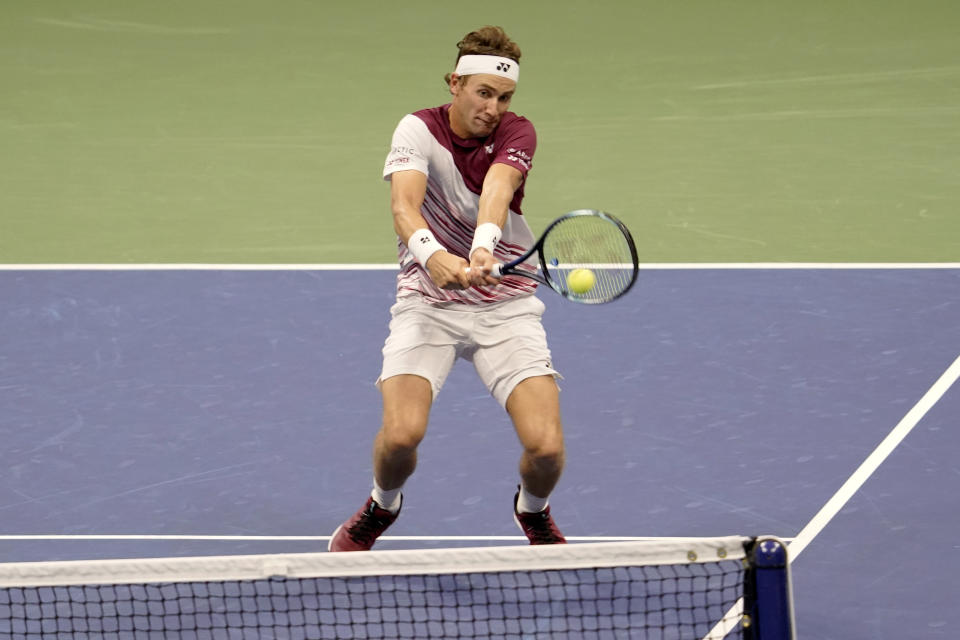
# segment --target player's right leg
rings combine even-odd
[[[415,375],[405,374],[394,376],[381,382],[381,390],[383,401],[383,424],[374,441],[373,457],[375,481],[379,488],[385,491],[399,490],[415,469],[417,460],[417,449],[426,432],[432,400],[432,387],[425,378]]]
[[[377,539],[397,518],[402,502],[401,490],[406,480],[416,469],[417,449],[426,432],[432,398],[431,384],[422,377],[407,374],[394,376],[382,381],[380,385],[383,401],[383,424],[375,439],[373,450],[374,476],[374,489],[362,508],[335,531],[328,545],[329,551],[352,551],[369,550]]]
[[[443,312],[434,309],[417,298],[406,298],[398,301],[391,309],[390,331],[383,348],[383,365],[377,384],[381,391],[383,402],[383,422],[373,444],[374,488],[364,507],[335,531],[328,547],[331,551],[369,550],[375,541],[396,518],[401,506],[400,489],[416,467],[417,447],[425,434],[432,402],[440,390],[455,360],[457,345],[464,332],[460,324],[473,319],[459,312]]]

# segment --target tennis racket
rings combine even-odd
[[[596,210],[585,209],[570,212],[554,220],[546,229],[536,243],[526,254],[511,262],[495,265],[491,275],[498,277],[513,275],[529,278],[548,286],[569,300],[585,304],[608,303],[624,295],[634,284],[638,275],[638,256],[632,236],[626,226],[611,214]],[[539,258],[539,269],[533,269],[525,262],[536,253]]]

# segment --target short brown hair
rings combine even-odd
[[[462,40],[457,43],[458,51],[455,63],[464,55],[495,55],[511,59],[519,63],[521,55],[520,47],[508,37],[504,29],[498,26],[486,26],[465,35]],[[449,84],[451,74],[447,73],[444,80]]]

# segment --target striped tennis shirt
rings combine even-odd
[[[527,119],[510,112],[504,113],[496,129],[486,138],[463,139],[454,134],[449,125],[449,104],[405,115],[393,133],[391,149],[385,161],[383,177],[388,181],[395,171],[417,170],[427,176],[426,193],[421,213],[438,241],[449,252],[468,259],[478,216],[479,198],[486,173],[493,163],[503,163],[516,168],[524,175],[524,181],[515,192],[501,239],[494,252],[497,262],[508,262],[522,256],[534,243],[533,235],[522,214],[521,207],[526,176],[529,171],[536,146],[536,130]],[[397,280],[397,298],[419,294],[429,303],[455,302],[478,305],[502,301],[516,296],[532,294],[537,283],[527,278],[506,275],[498,286],[469,288],[465,290],[445,290],[437,287],[403,242],[398,239],[398,254],[400,270]]]

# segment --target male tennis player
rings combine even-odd
[[[536,283],[530,279],[507,276],[500,281],[490,275],[494,264],[519,258],[535,241],[521,213],[521,203],[536,144],[535,129],[529,121],[508,111],[519,77],[520,48],[498,27],[486,27],[467,34],[461,42],[454,72],[446,77],[453,100],[448,104],[404,116],[395,130],[383,174],[391,183],[391,205],[398,242],[400,269],[389,335],[384,345],[382,373],[377,381],[383,400],[383,423],[373,445],[374,486],[364,506],[334,532],[328,548],[332,551],[368,550],[400,513],[403,485],[416,467],[418,446],[426,432],[431,407],[457,357],[471,361],[490,392],[510,416],[523,449],[519,466],[520,484],[513,506],[515,520],[533,545],[566,542],[551,516],[547,500],[559,479],[564,463],[564,447],[556,378],[541,321],[544,305],[534,294]]]

